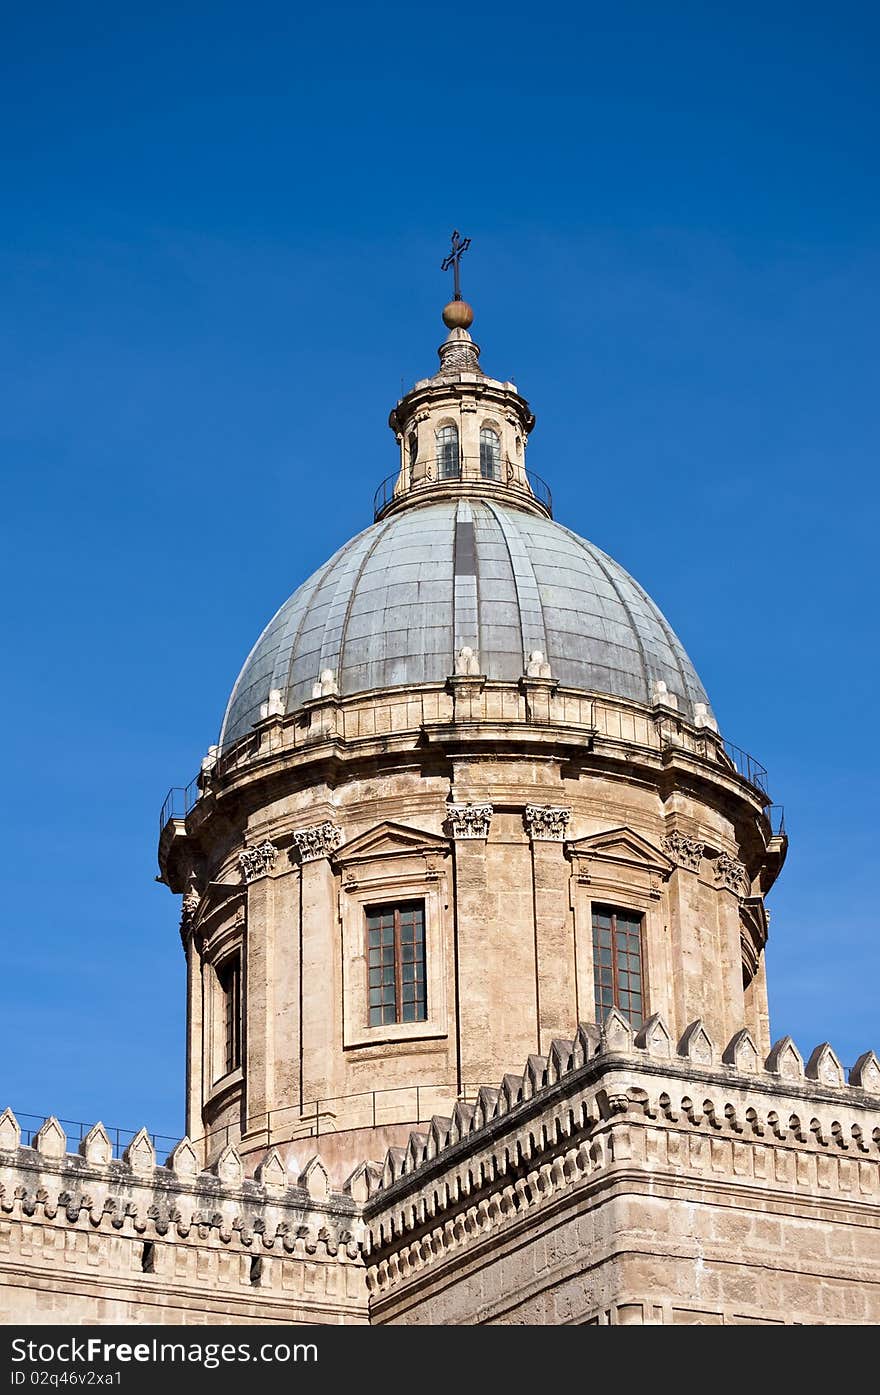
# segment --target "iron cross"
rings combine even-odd
[[[454,229],[451,240],[452,250],[445,258],[441,265],[441,270],[445,272],[452,268],[454,276],[454,299],[457,301],[462,299],[460,285],[460,260],[465,251],[469,248],[471,241],[469,237],[462,239],[458,231]]]

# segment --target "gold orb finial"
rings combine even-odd
[[[442,313],[442,319],[447,328],[451,330],[458,328],[468,330],[474,319],[474,312],[471,306],[462,299],[454,299],[445,306]]]

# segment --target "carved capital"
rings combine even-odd
[[[293,837],[301,863],[314,861],[330,856],[342,843],[342,830],[329,820],[318,824],[293,831]]]
[[[239,864],[243,879],[248,884],[266,875],[274,868],[278,851],[272,842],[267,839],[260,844],[246,849],[239,854]]]
[[[546,805],[527,805],[524,814],[526,828],[532,841],[551,841],[560,842],[564,840],[571,817],[571,810],[566,807]]]
[[[747,895],[749,888],[749,880],[745,866],[740,860],[723,852],[718,855],[715,866],[716,887],[729,890],[739,897]]]
[[[202,899],[197,892],[191,889],[184,894],[182,901],[180,926],[182,930],[188,930],[192,925]]]
[[[480,805],[468,803],[464,805],[448,805],[448,818],[454,839],[486,839],[488,835],[494,807],[490,804]]]
[[[673,862],[678,866],[694,872],[698,872],[704,852],[704,843],[675,830],[662,839],[662,849]]]

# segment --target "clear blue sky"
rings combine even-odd
[[[386,413],[405,385],[433,370],[447,283],[438,270],[453,224],[474,238],[463,274],[487,371],[516,380],[538,414],[530,462],[553,486],[557,517],[613,554],[646,586],[676,627],[708,688],[726,735],[764,760],[791,832],[790,860],[771,898],[771,1009],[775,1036],[790,1030],[805,1053],[827,1037],[847,1064],[880,1038],[877,1008],[877,709],[878,21],[876,6],[643,4],[303,7],[253,4],[47,5],[6,11],[0,88],[3,534],[4,881],[0,1096],[17,1108],[174,1133],[182,1127],[184,980],[175,898],[154,882],[157,814],[168,785],[187,783],[213,739],[238,667],[268,617],[303,578],[369,519],[373,487],[395,464]]]

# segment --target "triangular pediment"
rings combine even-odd
[[[390,858],[416,854],[437,853],[448,854],[450,845],[446,838],[429,832],[393,822],[385,821],[352,839],[337,849],[333,855],[334,862],[341,864],[353,863],[380,858]]]
[[[663,874],[670,874],[674,864],[661,850],[630,828],[623,826],[571,841],[567,845],[568,855],[595,860],[603,860],[625,865],[638,867]]]

